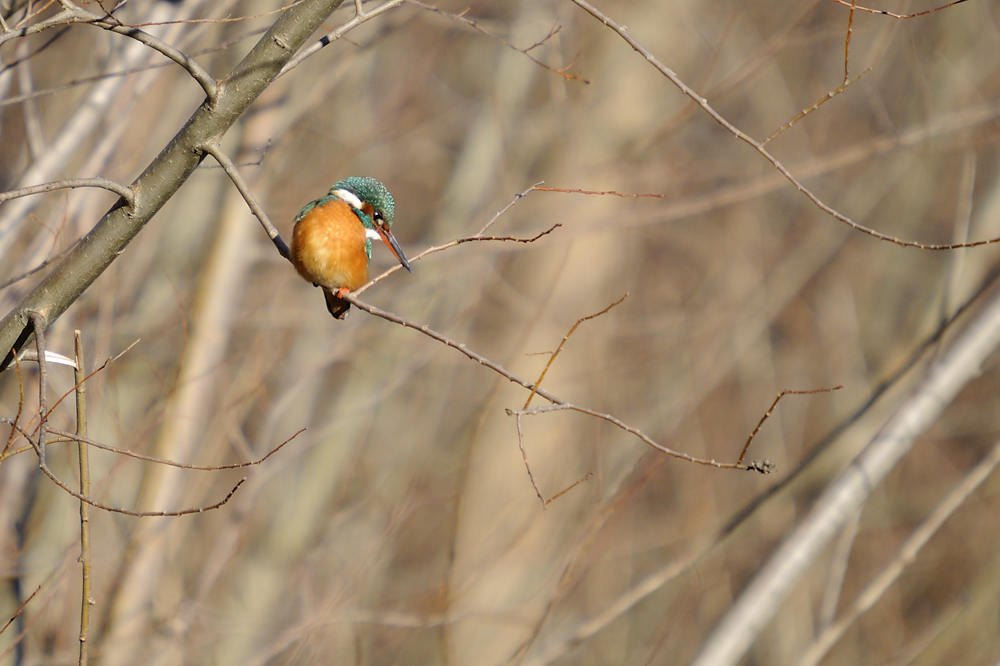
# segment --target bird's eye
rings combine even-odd
[[[382,221],[383,219],[382,213],[376,210],[373,215],[374,219],[378,221]]]

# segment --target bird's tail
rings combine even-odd
[[[327,308],[331,315],[337,319],[342,320],[346,318],[350,307],[350,303],[338,297],[332,292],[324,288],[323,291]]]

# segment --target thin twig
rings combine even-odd
[[[627,198],[667,198],[667,195],[654,193],[622,193],[615,191],[596,191],[573,188],[559,188],[534,186],[533,190],[542,191],[565,193],[571,193],[591,195],[609,195]]]
[[[535,394],[555,360],[561,352],[566,343],[579,326],[584,322],[601,316],[623,302],[629,296],[627,291],[622,297],[598,312],[578,319],[564,336],[544,367],[525,403],[521,410],[527,410]]]
[[[715,460],[696,457],[667,447],[655,441],[639,429],[629,425],[612,415],[562,401],[551,405],[523,410],[507,410],[508,415],[531,415],[561,411],[574,411],[592,416],[604,420],[637,437],[652,448],[667,455],[693,463],[723,469],[736,469],[748,471],[756,471],[763,474],[768,474],[774,470],[774,464],[767,460],[753,461],[747,464],[741,463],[723,463]]]
[[[831,388],[824,388],[809,390],[783,390],[779,392],[771,405],[762,417],[754,430],[749,437],[744,447],[738,460],[737,464],[742,464],[747,452],[750,447],[753,440],[759,432],[767,419],[769,418],[781,399],[787,395],[808,395],[839,390],[844,387],[839,385]]]
[[[858,10],[869,13],[887,16],[898,19],[908,19],[926,15],[940,11],[965,2],[967,0],[956,0],[947,4],[932,9],[910,14],[897,14],[883,10],[873,9],[856,5],[856,0],[849,2],[846,0],[832,0],[832,1]]]
[[[0,44],[11,38],[28,36],[56,26],[78,23],[90,24],[131,38],[162,54],[185,69],[189,74],[203,89],[210,100],[217,100],[218,86],[216,80],[190,56],[152,35],[137,28],[125,25],[108,14],[102,15],[89,12],[70,2],[61,2],[65,10],[50,19],[31,26],[4,32],[0,38]]]
[[[510,236],[484,236],[485,232],[503,215],[508,211],[521,199],[534,190],[540,189],[537,184],[515,195],[511,201],[499,211],[473,236],[450,241],[441,245],[429,247],[408,260],[411,264],[427,256],[468,242],[491,241],[511,241],[521,243],[527,243],[534,242],[561,227],[561,222],[556,224],[530,238],[521,238]],[[386,270],[381,274],[372,279],[366,284],[353,292],[356,295],[360,295],[379,282],[403,267],[397,264]]]
[[[303,49],[286,63],[277,77],[283,76],[320,50],[339,39],[345,34],[363,23],[376,17],[381,14],[402,4],[406,0],[388,0],[382,4],[364,13],[356,13],[354,17],[339,26],[333,31],[308,47]]]
[[[214,157],[219,163],[233,182],[253,213],[259,220],[268,236],[284,259],[290,259],[290,249],[255,198],[248,185],[233,162],[217,142],[202,145],[202,150]]]
[[[839,86],[822,97],[811,106],[803,110],[759,144],[764,147],[782,133],[791,127],[807,115],[813,112],[823,104],[846,90],[847,87],[856,82],[874,70],[870,67],[853,79],[845,81]]]
[[[81,612],[79,642],[79,666],[87,666],[89,658],[88,644],[89,632],[89,611],[93,601],[91,597],[91,578],[89,506],[86,502],[80,502],[81,538],[81,552],[80,559],[82,570]],[[77,329],[74,333],[75,348],[76,416],[76,437],[87,438],[86,388],[84,360],[82,347],[81,332]],[[78,457],[80,477],[80,495],[90,496],[89,451],[88,447],[81,440],[78,444]]]
[[[844,73],[844,78],[841,84],[835,89],[827,93],[811,106],[803,110],[770,136],[761,142],[761,146],[765,146],[782,133],[823,104],[846,90],[846,88],[872,71],[871,66],[854,79],[850,80],[849,67],[850,44],[853,30],[856,0],[852,0],[851,10],[849,14],[845,40]]]
[[[492,218],[471,238],[474,239],[482,236],[498,219],[504,215],[515,205],[522,199],[532,192],[540,188],[544,181],[539,182],[528,188],[516,194],[503,208],[496,212]]]
[[[137,339],[127,347],[114,357],[109,358],[99,367],[94,370],[83,379],[86,380],[102,371],[122,357],[136,345],[139,343],[140,339]],[[61,396],[55,403],[49,411],[45,415],[46,420],[50,413],[56,409],[69,395],[75,391],[76,387],[74,386]],[[47,352],[46,359],[50,360],[52,352]]]
[[[849,59],[851,38],[853,33],[853,27],[856,5],[857,0],[852,0],[849,15],[845,41],[844,75],[843,83],[846,88],[850,77],[849,70]]]
[[[518,443],[530,482],[541,504],[544,511],[551,502],[564,495],[593,476],[593,472],[588,472],[584,477],[578,480],[563,490],[556,493],[550,498],[546,499],[540,489],[530,466],[527,456],[526,447],[525,448],[521,420],[521,414],[515,414]]]
[[[33,437],[23,429],[17,428],[21,435],[27,439],[39,458],[39,469],[54,483],[71,496],[94,507],[107,511],[137,517],[157,517],[178,516],[214,510],[226,504],[245,481],[246,476],[237,483],[224,499],[212,505],[173,511],[160,511],[138,512],[107,505],[96,501],[84,494],[72,489],[54,474],[47,466],[45,455],[45,437],[48,412],[46,405],[47,375],[45,358],[44,317],[36,312],[31,312],[29,316],[32,325],[39,358],[39,406],[40,422],[36,429],[37,434]],[[11,423],[6,418],[1,421]],[[74,440],[77,436],[70,435]]]
[[[0,463],[6,457],[9,449],[15,439],[15,434],[19,428],[18,423],[23,412],[24,398],[24,390],[23,379],[20,368],[20,361],[15,353],[14,363],[19,393],[18,408],[14,420],[4,420],[11,425],[11,430],[6,443],[2,450],[0,450]]]
[[[202,87],[210,101],[215,102],[218,96],[218,82],[196,61],[192,57],[160,39],[136,27],[123,24],[109,15],[103,16],[86,11],[79,7],[74,5],[76,14],[76,22],[88,23],[112,32],[126,36],[137,41],[158,52],[176,63],[186,70],[191,77]]]
[[[453,14],[446,12],[435,6],[423,3],[418,0],[406,0],[406,2],[455,21],[463,23],[492,39],[509,48],[524,55],[537,65],[569,80],[575,80],[589,85],[590,81],[576,74],[572,74],[567,71],[572,64],[562,69],[555,68],[533,57],[529,52],[549,39],[559,31],[558,27],[550,31],[549,35],[543,40],[526,49],[522,49],[481,27],[477,21],[466,17],[464,12],[459,14]]]
[[[546,508],[547,503],[538,485],[528,460],[526,449],[524,442],[521,418],[521,414],[515,414],[515,422],[519,448],[522,455],[522,458],[531,484],[537,496],[541,503],[543,510]]]
[[[513,383],[517,384],[529,390],[534,388],[533,384],[511,372],[497,363],[469,349],[466,344],[455,341],[432,329],[427,325],[414,322],[360,300],[356,297],[357,291],[344,294],[342,298],[356,307],[373,315],[419,332],[458,351],[473,360],[501,375]],[[566,404],[563,400],[540,388],[536,393],[541,397],[555,404]]]
[[[588,472],[586,475],[561,491],[555,494],[550,498],[545,501],[546,506],[552,502],[566,494],[579,485],[587,481],[593,476],[593,472]]]
[[[707,100],[680,79],[676,73],[657,59],[652,53],[630,35],[626,29],[585,0],[571,0],[605,25],[613,30],[640,55],[678,88],[684,94],[693,100],[720,125],[738,139],[752,147],[819,209],[852,228],[875,238],[902,246],[931,250],[949,250],[964,247],[973,247],[1000,242],[1000,237],[957,244],[931,244],[904,240],[875,230],[860,224],[829,206],[797,179],[782,162],[768,152],[765,146],[735,126],[710,105]]]
[[[553,232],[564,225],[560,223],[555,223],[550,227],[538,233],[534,236],[525,238],[512,236],[477,236],[458,239],[455,242],[455,246],[469,242],[484,241],[490,241],[513,242],[527,244],[532,243]]]
[[[342,298],[361,310],[373,315],[419,332],[460,352],[469,358],[493,370],[513,383],[520,385],[552,403],[550,406],[533,408],[528,410],[507,410],[508,415],[531,415],[541,413],[568,410],[576,411],[603,419],[636,436],[653,448],[668,455],[695,463],[725,469],[737,469],[767,473],[774,470],[773,463],[767,460],[753,461],[749,464],[721,463],[713,459],[698,458],[666,447],[654,441],[640,430],[625,423],[613,416],[575,405],[534,385],[514,374],[499,364],[471,350],[463,343],[457,342],[423,324],[416,323],[367,303],[358,299],[355,292],[343,294]]]
[[[129,208],[134,207],[134,192],[128,186],[103,178],[80,178],[78,179],[70,179],[37,185],[25,187],[0,193],[0,204],[17,198],[64,189],[90,187],[105,189],[119,195],[128,204]]]
[[[184,469],[199,471],[215,471],[244,468],[261,464],[301,434],[307,430],[302,428],[259,459],[247,462],[213,466],[203,466],[187,464],[137,453],[129,450],[113,447],[80,435],[57,429],[50,429],[49,433],[58,437],[48,441],[49,445],[65,441],[76,441],[80,444],[90,446],[143,461]]]
[[[62,481],[45,465],[39,465],[41,471],[54,483],[67,493],[79,500],[97,508],[110,512],[136,517],[173,517],[205,512],[217,509],[226,504],[243,484],[248,479],[244,476],[229,492],[221,501],[211,505],[184,509],[176,511],[158,511],[138,512],[100,503],[72,489]]]
[[[32,325],[38,357],[37,361],[39,376],[39,411],[40,419],[37,428],[37,437],[29,440],[33,445],[38,457],[40,467],[45,468],[46,464],[45,447],[45,434],[47,415],[47,366],[45,356],[45,338],[44,334],[46,324],[45,319],[40,313],[30,312],[29,318]]]
[[[96,76],[79,78],[57,85],[35,91],[29,94],[21,94],[0,100],[0,108],[35,98],[49,95],[78,86],[90,84],[110,78],[125,76],[170,66],[175,63],[160,62],[137,67],[105,73]],[[223,51],[237,43],[265,32],[268,28],[259,28],[247,32],[222,42],[216,43],[211,47],[189,53],[193,57]],[[176,21],[182,23],[186,21]]]
[[[24,600],[15,613],[4,625],[0,630],[0,635],[2,635],[9,627],[23,612],[27,605],[38,593],[41,589],[41,585],[39,585],[34,592],[33,592]]]

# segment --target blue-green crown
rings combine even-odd
[[[379,181],[374,178],[367,177],[350,177],[340,181],[331,188],[330,192],[340,189],[346,190],[357,196],[363,202],[370,203],[376,212],[380,213],[387,227],[391,227],[394,216],[394,200],[387,188]]]

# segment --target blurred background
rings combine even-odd
[[[426,258],[382,281],[361,298],[446,334],[533,382],[573,323],[629,293],[623,304],[579,327],[545,378],[544,388],[573,403],[614,415],[662,444],[696,456],[732,462],[779,390],[845,387],[837,392],[784,398],[755,440],[748,457],[776,462],[774,476],[700,466],[669,458],[607,422],[567,412],[525,417],[523,444],[538,486],[547,498],[592,475],[543,509],[526,472],[511,410],[523,407],[528,392],[429,338],[356,310],[343,322],[330,319],[321,296],[279,256],[223,172],[208,160],[89,291],[48,331],[48,348],[72,356],[73,329],[82,330],[87,368],[134,347],[88,382],[90,436],[112,446],[203,466],[255,460],[305,427],[305,431],[259,467],[215,472],[177,470],[95,450],[90,455],[95,500],[137,510],[174,510],[216,503],[245,475],[249,480],[225,507],[199,515],[149,520],[93,510],[92,660],[101,664],[669,664],[689,662],[726,609],[825,485],[875,433],[936,353],[940,327],[993,282],[1000,251],[995,245],[945,253],[905,248],[862,235],[821,212],[750,148],[725,131],[611,31],[569,1],[439,2],[434,8],[407,2],[346,35],[273,84],[224,140],[255,194],[287,240],[296,211],[348,174],[377,176],[396,197],[395,233],[407,254],[473,234],[530,185],[664,195],[651,199],[533,191],[498,219],[489,233],[530,237],[558,222],[561,228],[531,244],[470,242]],[[858,12],[854,18],[849,73],[871,72],[776,138],[768,148],[826,203],[861,223],[902,239],[938,243],[1000,236],[1000,4],[972,2],[906,20]],[[143,46],[90,25],[73,25],[6,42],[0,50],[0,184],[3,190],[65,178],[99,176],[130,184],[201,103],[204,93],[182,70]],[[833,2],[602,1],[599,6],[739,128],[762,140],[842,83],[849,9]],[[988,664],[1000,658],[1000,484],[991,478],[948,520],[896,582],[829,652],[823,664]],[[892,558],[911,531],[994,443],[1000,431],[997,367],[991,362],[875,493],[857,521],[812,570],[751,650],[744,663],[789,664]],[[40,474],[30,451],[0,462],[0,624],[41,588],[0,639],[1,664],[75,664],[80,610],[79,505]],[[0,205],[0,301],[6,314],[46,271],[25,274],[68,251],[116,199],[105,191],[64,190]],[[114,13],[196,57],[215,77],[224,77],[275,19],[281,1],[130,3]],[[0,376],[0,417],[37,410],[37,372],[26,363]],[[55,6],[1,0],[0,12],[10,26],[50,16]],[[75,445],[53,444],[49,463],[71,486],[76,483]],[[70,369],[52,368],[50,404],[74,386]],[[878,7],[902,13],[931,9],[934,3],[890,1]],[[49,419],[54,428],[74,428],[69,399]],[[373,275],[395,263],[382,246],[373,249]],[[347,1],[327,24],[332,29],[354,15]]]

